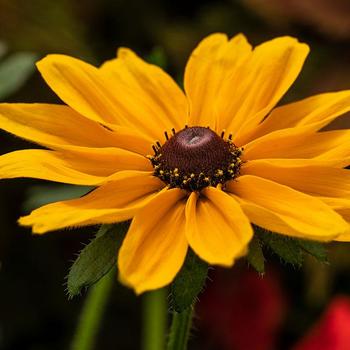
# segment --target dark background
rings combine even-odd
[[[181,77],[187,57],[201,38],[212,32],[221,31],[231,36],[239,32],[245,33],[254,45],[280,35],[294,35],[311,46],[311,54],[299,79],[285,100],[297,99],[321,92],[350,88],[350,3],[346,0],[272,0],[162,1],[86,0],[82,2],[67,0],[0,0],[0,39],[8,48],[3,60],[19,52],[32,52],[39,58],[49,53],[62,53],[81,58],[96,65],[114,56],[117,46],[128,46],[145,58],[155,52],[160,52],[167,58],[167,70],[177,79]],[[45,182],[19,179],[1,181],[0,193],[0,350],[56,350],[67,349],[85,296],[68,301],[65,291],[64,280],[72,260],[85,243],[92,237],[94,230],[66,231],[48,234],[41,237],[33,237],[28,230],[17,226],[16,219],[25,212],[29,189]],[[322,266],[308,259],[305,268],[301,270],[279,264],[278,259],[272,257],[268,267],[284,301],[274,312],[283,309],[275,341],[277,349],[286,349],[297,341],[317,318],[333,297],[340,293],[350,293],[350,260],[349,247],[345,244],[330,246],[332,266]],[[141,319],[141,299],[116,282],[98,340],[98,349],[140,349]],[[56,98],[34,70],[17,90],[6,97],[6,102],[58,102]],[[191,342],[191,348],[225,349],[229,347],[211,340],[210,330],[203,331],[206,317],[211,317],[203,306]],[[222,272],[223,277],[212,276],[211,289],[231,279],[240,286],[240,276],[249,273],[245,263],[240,263],[231,271]],[[30,146],[30,144],[1,132],[1,153]],[[335,125],[342,127],[349,126],[348,120],[341,118]]]

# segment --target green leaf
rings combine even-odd
[[[38,58],[36,54],[32,53],[20,52],[11,55],[0,63],[0,101],[6,98],[16,91],[26,82],[29,77],[35,70],[35,62]]]
[[[208,269],[208,264],[200,259],[192,250],[189,250],[185,262],[180,271],[173,282],[171,286],[172,303],[173,309],[177,312],[181,312],[193,304],[196,300],[197,296],[202,290],[204,284],[207,277]]]
[[[54,202],[59,201],[67,200],[80,197],[84,195],[93,189],[93,187],[87,186],[68,185],[64,184],[59,184],[57,185],[38,185],[30,187],[26,193],[26,198],[22,206],[25,211],[30,211],[46,204]]]
[[[101,279],[112,267],[116,265],[117,254],[128,228],[129,223],[120,223],[122,224],[106,225],[102,225],[95,238],[82,250],[70,270],[67,279],[67,291],[70,299],[71,298],[81,293],[82,289],[89,287]]]
[[[303,264],[303,251],[299,245],[297,240],[284,236],[263,230],[259,228],[257,231],[257,233],[262,242],[267,246],[285,262],[299,267]]]
[[[264,273],[265,271],[265,260],[262,249],[261,244],[258,237],[255,234],[252,240],[249,245],[249,249],[247,257],[247,259],[250,265],[259,273]]]
[[[317,259],[319,261],[323,263],[328,263],[328,257],[327,250],[324,243],[313,241],[299,239],[298,241],[297,241],[300,247],[307,253],[311,255]]]

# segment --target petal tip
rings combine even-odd
[[[35,224],[32,219],[31,215],[27,215],[27,216],[20,217],[17,221],[20,226],[29,227],[33,228],[32,229],[32,234],[43,234],[49,231],[46,228],[45,230],[45,226],[39,224]]]
[[[117,50],[117,58],[124,59],[128,58],[129,57],[135,57],[136,55],[132,50],[126,47],[119,47]]]
[[[66,57],[69,57],[62,54],[48,54],[36,62],[36,65],[38,68],[46,64],[50,63],[55,60],[58,59]]]
[[[245,34],[240,32],[241,33],[238,33],[231,38],[230,41],[240,42],[244,42],[248,43],[248,40]]]
[[[21,217],[17,220],[17,221],[20,226],[31,226],[30,220],[27,219],[31,216],[29,215]]]

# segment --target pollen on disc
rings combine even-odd
[[[241,154],[242,150],[234,145],[231,140],[225,140],[209,128],[201,127],[187,127],[176,133],[162,145],[158,145],[154,157],[151,157],[151,161],[155,169],[154,175],[158,177],[172,187],[177,187],[188,190],[193,191],[199,190],[207,186],[214,186],[234,178],[238,173],[241,162],[239,157]]]

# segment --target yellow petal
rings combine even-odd
[[[316,157],[319,159],[330,160],[341,159],[350,156],[350,130],[339,130],[323,132],[314,132],[308,127],[295,128],[284,129],[273,132],[255,140],[244,146],[244,159],[249,160],[269,158],[311,158]]]
[[[237,258],[246,253],[248,244],[252,237],[253,232],[248,219],[236,201],[228,195],[222,191],[212,187],[207,187],[202,191],[200,197],[196,192],[192,192],[188,200],[186,207],[186,234],[189,244],[199,257],[211,264],[217,264],[225,266],[231,266]]]
[[[320,151],[320,148],[323,147],[323,152],[319,152],[319,154],[315,157],[320,160],[329,160],[338,159],[340,160],[339,165],[341,167],[349,166],[350,162],[341,162],[341,160],[345,160],[349,159],[350,153],[350,129],[344,130],[330,131],[326,133],[329,134],[329,142],[322,140],[319,141],[319,147],[318,151]]]
[[[324,197],[322,196],[317,198],[321,199],[324,203],[325,203],[331,207],[332,209],[337,210],[350,208],[350,198],[328,197]]]
[[[71,163],[76,168],[85,172],[100,176],[110,176],[116,172],[123,170],[133,170],[152,171],[153,167],[150,162],[146,157],[139,154],[122,149],[109,147],[103,148],[97,148],[75,147],[71,146],[68,150],[63,150],[57,153],[62,159]]]
[[[343,220],[341,216],[334,211],[320,200],[316,198],[297,191],[291,188],[272,181],[255,176],[249,175],[239,176],[238,180],[229,182],[227,186],[227,190],[244,200],[264,209],[265,211],[274,213],[279,219],[299,233],[298,237],[309,239],[322,240],[331,240],[348,230],[348,224]],[[282,234],[290,234],[290,232],[285,232],[281,231]],[[263,224],[263,215],[260,220]],[[266,221],[266,226],[271,224]],[[268,218],[271,220],[272,216]]]
[[[337,92],[325,93],[310,97],[297,102],[291,103],[274,109],[270,115],[258,126],[250,134],[245,136],[244,143],[251,140],[280,129],[299,127],[314,124],[313,130],[316,131],[328,124],[339,116],[350,110],[350,90]]]
[[[71,146],[69,151],[65,151],[29,150],[16,151],[0,156],[0,178],[10,178],[27,177],[80,185],[92,185],[99,184],[104,181],[108,177],[121,170],[133,170],[152,171],[153,168],[149,160],[145,157],[135,153],[117,148],[90,148]]]
[[[348,198],[350,195],[350,170],[342,169],[328,166],[322,161],[301,160],[271,159],[269,160],[259,160],[246,163],[242,170],[242,174],[254,175],[265,178],[293,188],[306,193],[319,196]]]
[[[116,141],[115,147],[121,148],[127,150],[146,156],[146,155],[153,154],[152,145],[154,144],[154,140],[146,135],[139,133],[135,130],[131,128],[120,126],[113,126],[113,134],[115,135]]]
[[[118,222],[127,220],[133,217],[139,209],[143,207],[164,185],[159,179],[146,172],[128,171],[124,171],[115,176],[112,181],[106,183],[81,198],[49,204],[33,211],[30,215],[20,218],[19,223],[25,226],[32,226],[33,232],[39,234],[67,227],[73,227]]]
[[[256,225],[272,232],[280,233],[294,237],[303,237],[303,234],[292,227],[277,213],[266,208],[256,204],[248,200],[245,200],[235,195],[229,194],[239,202],[242,209],[252,223]]]
[[[350,242],[350,201],[349,197],[347,198],[342,198],[324,197],[320,197],[321,200],[332,208],[339,214],[349,223],[349,230],[335,239],[336,241],[349,242]]]
[[[235,79],[238,69],[247,58],[251,51],[251,47],[244,36],[240,34],[228,41],[227,36],[223,34],[217,33],[209,36],[200,42],[196,49],[192,53],[185,69],[184,83],[185,89],[190,105],[190,115],[189,124],[192,126],[209,126],[214,130],[216,127],[216,119],[222,117],[221,108],[222,104],[218,100],[223,82],[227,79]],[[218,120],[219,125],[223,124]],[[232,93],[229,98],[232,99]]]
[[[45,145],[73,145],[98,147],[105,146],[111,146],[115,142],[115,138],[111,132],[97,123],[85,118],[67,106],[46,104],[20,104],[22,103],[8,104],[0,104],[0,128],[28,140],[36,142]]]
[[[178,130],[182,129],[186,122],[188,112],[187,109],[187,102],[184,94],[171,77],[160,68],[144,61],[129,49],[122,48],[118,50],[118,58],[108,61],[102,65],[101,70],[105,73],[109,75],[114,87],[115,91],[118,91],[119,98],[123,101],[129,100],[130,105],[124,107],[130,109],[135,127],[147,129],[153,134],[158,131],[158,138],[164,138],[163,132],[174,128]]]
[[[119,124],[128,117],[121,114],[121,110],[118,108],[116,91],[113,90],[109,81],[105,76],[103,76],[97,68],[80,60],[68,56],[67,55],[49,55],[37,63],[38,69],[47,83],[58,96],[67,104],[75,110],[90,119],[103,124]]]
[[[232,101],[231,107],[226,110],[227,115],[231,116],[231,122],[225,127],[235,135],[238,143],[242,143],[245,135],[255,128],[278,102],[293,83],[299,74],[306,58],[309,52],[309,48],[306,44],[300,43],[295,39],[290,37],[281,37],[266,42],[256,47],[249,61],[244,66],[242,73],[241,80],[235,88],[229,83],[222,88],[221,94],[222,100]]]
[[[328,205],[338,213],[350,224],[350,199],[349,197],[345,198],[333,197],[317,197],[321,200]],[[350,241],[350,226],[349,228],[348,237]],[[339,237],[336,239],[339,240]]]
[[[86,165],[82,167],[78,159],[63,159],[59,153],[45,150],[20,150],[0,156],[0,179],[11,178],[17,178],[22,177],[35,178],[72,184],[81,185],[97,185],[101,183],[105,180],[105,176],[99,176],[92,173],[95,172],[96,164],[89,164],[91,165],[90,169],[87,169]]]
[[[350,242],[350,208],[346,208],[348,209],[343,209],[337,210],[337,214],[338,212],[349,224],[349,229],[344,233],[340,235],[335,238],[335,241],[344,242]]]
[[[0,104],[0,128],[23,138],[51,148],[66,148],[70,145],[89,147],[118,147],[146,155],[151,152],[151,144],[154,140],[145,138],[133,130],[123,127],[115,127],[115,130],[111,131],[97,123],[86,118],[81,115],[68,106],[48,104],[5,104]]]
[[[313,127],[308,126],[300,128],[289,128],[275,131],[253,140],[250,142],[244,145],[244,151],[243,156],[245,160],[254,160],[258,159],[279,157],[281,158],[288,157],[288,151],[302,142],[313,134]],[[233,141],[237,144],[241,146],[243,144],[238,144],[236,140]]]
[[[155,74],[151,77],[147,75],[150,80],[145,82],[145,76],[140,74],[135,77],[127,71],[127,79],[116,79],[113,74],[109,74],[108,69],[99,69],[77,59],[62,55],[49,55],[38,63],[39,70],[48,84],[64,102],[86,117],[103,124],[112,129],[117,125],[131,128],[155,140],[160,139],[165,131],[174,127],[175,108],[178,113],[178,126],[184,118],[183,114],[187,112],[183,105],[185,98],[178,98],[179,90],[174,91],[173,86],[169,82],[170,78],[165,75]],[[134,90],[135,78],[144,90],[149,83],[148,94],[140,94],[141,88]],[[169,106],[163,101],[163,106],[156,105],[161,102],[159,96],[168,95],[167,101],[173,100],[173,105]],[[151,88],[151,78],[158,82]],[[121,75],[128,68],[124,63]],[[147,74],[156,73],[152,69],[147,71]],[[121,56],[129,56],[124,54],[126,50],[121,50]],[[130,84],[123,82],[131,80]],[[168,115],[169,109],[173,115]]]
[[[172,189],[160,193],[155,197],[143,208],[137,213],[133,220],[129,230],[120,250],[118,258],[118,265],[120,273],[120,278],[122,282],[134,288],[137,294],[139,294],[145,291],[160,288],[170,283],[180,269],[184,261],[187,251],[188,246],[185,235],[185,202],[182,200],[186,193],[178,189]]]

